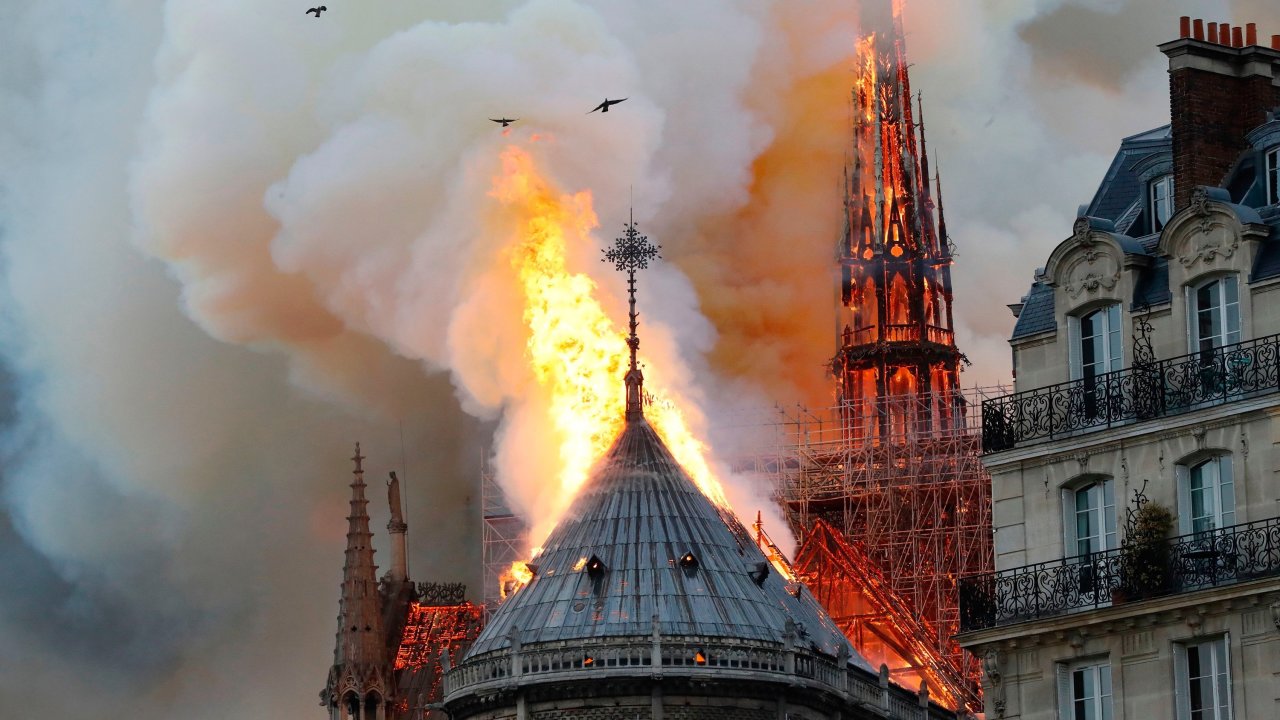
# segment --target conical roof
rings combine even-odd
[[[522,645],[612,637],[648,637],[656,620],[660,634],[784,643],[790,633],[795,646],[837,656],[843,651],[856,664],[871,670],[807,590],[774,572],[741,523],[728,512],[721,513],[698,488],[643,417],[629,421],[534,560],[535,578],[501,604],[468,653],[468,658],[509,647],[515,629]]]

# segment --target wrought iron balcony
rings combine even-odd
[[[1182,536],[1153,545],[1123,548],[1009,569],[962,580],[959,589],[961,631],[972,631],[1151,598],[1280,575],[1280,517]]]
[[[1280,391],[1280,335],[1273,335],[1213,349],[1135,366],[1126,369],[986,400],[983,404],[983,452],[990,453],[1011,449],[1027,441],[1067,436],[1142,420],[1177,414],[1259,395]]]

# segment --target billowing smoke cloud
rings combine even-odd
[[[498,154],[508,142],[531,148],[564,192],[592,191],[603,245],[620,229],[629,207],[668,257],[642,279],[650,374],[699,400],[698,414],[714,436],[730,435],[742,404],[830,401],[822,366],[832,350],[830,257],[835,231],[856,6],[845,2],[736,1],[620,3],[559,1],[336,4],[319,20],[303,15],[306,3],[173,0],[52,1],[0,6],[0,339],[8,381],[0,497],[0,673],[0,699],[43,717],[307,717],[330,655],[352,439],[363,439],[371,481],[407,465],[413,575],[478,583],[476,474],[496,420],[508,437],[537,438],[507,418],[523,334],[504,287],[483,282],[500,246],[486,223]],[[908,44],[959,252],[956,276],[961,345],[975,363],[966,383],[1008,379],[1007,311],[1092,192],[1119,138],[1166,121],[1162,58],[1151,46],[1174,35],[1177,11],[1134,0],[1117,14],[1142,53],[1099,54],[1084,20],[1102,4],[930,2],[907,7]],[[598,246],[575,249],[574,268],[596,277],[613,318],[622,318],[621,283],[598,260]],[[1280,33],[1275,9],[1255,3],[1236,21],[1253,20]],[[584,114],[601,98],[630,97],[607,116]],[[521,117],[508,137],[485,118]],[[1078,45],[1048,42],[1064,34],[1085,34]]]

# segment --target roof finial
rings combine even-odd
[[[355,454],[351,459],[355,465],[354,474],[359,474],[363,472],[362,467],[362,462],[364,458],[361,453],[360,442],[355,442]]]
[[[630,366],[625,378],[627,390],[626,418],[628,422],[643,419],[642,402],[642,390],[643,376],[638,365],[637,356],[639,341],[637,334],[636,289],[636,270],[647,268],[649,261],[660,257],[659,253],[660,245],[649,244],[647,236],[638,234],[632,211],[624,235],[616,239],[613,247],[603,252],[605,256],[603,261],[612,262],[618,271],[626,271],[628,275],[629,309],[629,336],[627,342],[630,349]]]

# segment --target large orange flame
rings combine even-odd
[[[560,507],[548,517],[534,518],[529,540],[536,546],[544,539],[587,477],[593,463],[602,456],[622,429],[625,404],[623,378],[626,370],[627,350],[623,329],[609,318],[598,298],[598,285],[588,275],[568,269],[569,243],[590,243],[590,231],[597,226],[590,193],[562,194],[540,174],[531,155],[517,146],[508,146],[501,155],[502,173],[495,179],[492,193],[517,220],[508,255],[524,297],[523,319],[528,331],[526,351],[534,379],[548,398],[550,434],[558,440],[560,469],[556,496]],[[712,500],[726,509],[729,505],[707,458],[708,447],[692,433],[676,399],[651,386],[652,401],[645,410],[647,419],[702,490]]]

